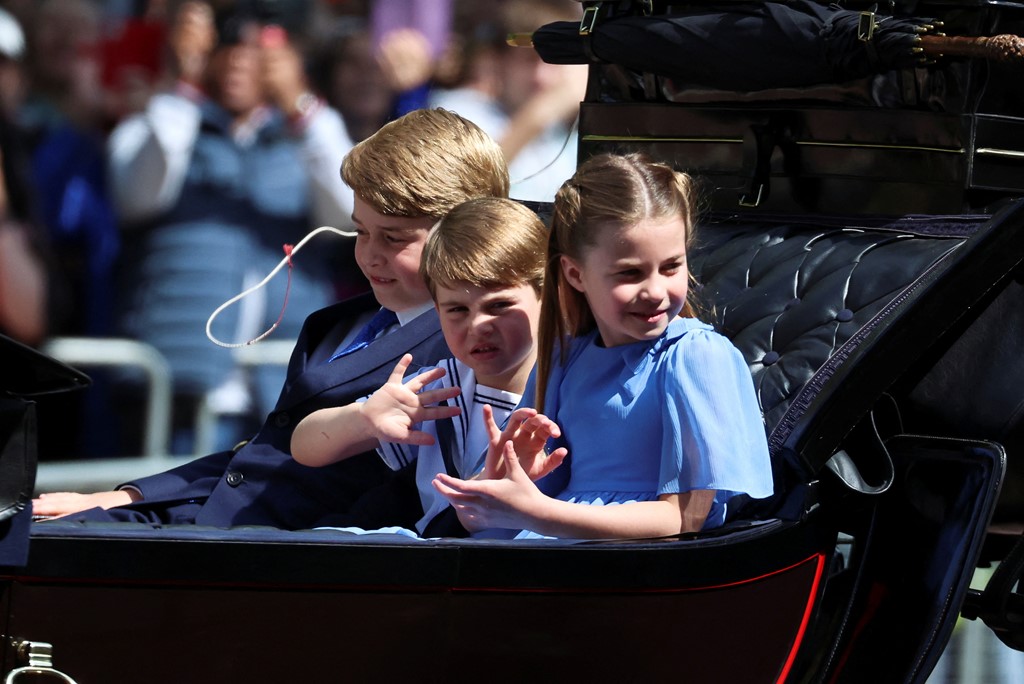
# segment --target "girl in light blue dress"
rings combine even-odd
[[[523,530],[520,537],[616,538],[661,536],[716,527],[724,522],[732,497],[742,493],[758,499],[772,495],[772,479],[764,426],[748,366],[730,341],[696,319],[687,299],[690,283],[685,254],[693,220],[691,178],[641,154],[607,155],[588,159],[557,193],[549,242],[538,347],[537,408],[559,425],[571,460],[567,485],[555,498],[544,495],[519,466],[511,440],[503,445],[504,476],[499,479],[460,480],[440,473],[433,484],[453,504],[467,529],[503,528]]]

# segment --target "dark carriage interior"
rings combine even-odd
[[[697,175],[705,184],[698,240],[689,258],[708,316],[745,353],[766,420],[778,492],[769,502],[752,502],[723,530],[680,538],[623,542],[448,540],[415,541],[392,536],[358,537],[327,531],[185,529],[55,523],[35,525],[28,565],[14,574],[30,585],[71,576],[146,586],[167,582],[313,588],[404,587],[403,591],[545,591],[568,595],[578,591],[677,590],[756,580],[817,558],[826,566],[821,583],[808,575],[793,587],[793,597],[809,590],[816,605],[801,648],[783,665],[796,681],[811,681],[815,672],[836,672],[836,681],[862,681],[887,643],[918,636],[892,666],[907,681],[921,681],[931,671],[960,613],[985,619],[1007,643],[1020,645],[1016,577],[1005,575],[1024,551],[1018,541],[1024,505],[1024,417],[1022,349],[1024,265],[1024,164],[1024,105],[1020,64],[953,58],[842,82],[757,90],[718,90],[607,63],[593,64],[580,124],[580,158],[608,150],[642,150]],[[1024,34],[1024,3],[932,0],[894,5],[896,13],[942,18],[950,35]],[[967,588],[976,564],[1005,560],[1007,569],[985,593]],[[641,12],[644,3],[604,3],[598,21]],[[696,6],[728,8],[723,2],[651,3],[654,13]],[[10,511],[26,507],[24,488],[11,494]],[[874,3],[849,2],[847,7],[870,11]],[[5,388],[15,401],[31,393]],[[775,660],[756,666],[779,673]]]

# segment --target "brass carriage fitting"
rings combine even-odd
[[[528,32],[507,33],[506,44],[512,47],[521,47],[532,48],[533,46],[532,33]]]

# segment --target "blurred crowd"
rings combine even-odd
[[[217,306],[257,283],[284,257],[282,245],[297,243],[316,226],[350,227],[351,193],[339,179],[340,161],[353,144],[408,110],[439,105],[473,120],[498,141],[510,162],[513,198],[546,202],[576,167],[575,121],[586,84],[586,67],[546,65],[532,49],[509,47],[505,38],[557,20],[579,20],[581,3],[569,0],[0,0],[0,333],[37,348],[56,337],[128,337],[152,344],[166,357],[173,372],[177,453],[191,453],[190,432],[199,403],[213,403],[220,416],[231,416],[218,447],[246,435],[274,403],[284,369],[269,367],[257,372],[233,364],[231,353],[206,339],[206,320]],[[280,340],[296,335],[306,314],[330,302],[368,289],[353,261],[351,241],[325,235],[268,286],[218,317],[213,331],[218,339],[244,343],[272,327]],[[40,426],[42,459],[136,453],[140,378],[129,369],[93,372],[94,385],[87,398],[61,399],[59,426]]]

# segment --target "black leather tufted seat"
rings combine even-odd
[[[748,361],[766,423],[779,488],[814,478],[861,418],[884,393],[913,373],[927,374],[926,362],[951,343],[957,329],[965,327],[1024,257],[1024,212],[1019,202],[992,216],[920,217],[870,221],[816,217],[711,217],[698,228],[697,243],[691,250],[689,267],[701,284],[701,298],[719,329],[733,340]],[[933,434],[951,434],[950,426],[937,425]]]

